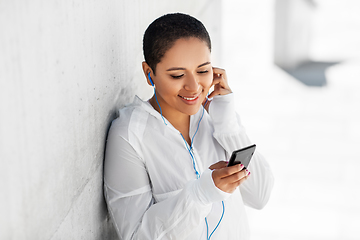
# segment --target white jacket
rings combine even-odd
[[[108,208],[120,239],[192,239],[207,239],[205,217],[207,217],[209,235],[218,223],[222,215],[223,210],[221,201],[223,200],[225,208],[223,219],[213,234],[211,240],[219,239],[224,240],[248,239],[249,231],[244,205],[260,209],[267,203],[273,184],[273,177],[268,164],[262,156],[256,151],[249,166],[250,176],[233,194],[223,192],[214,185],[211,175],[210,165],[221,160],[227,160],[233,151],[252,144],[248,138],[234,110],[234,97],[232,93],[224,96],[216,96],[210,104],[209,113],[205,112],[197,133],[193,141],[193,150],[196,167],[201,177],[196,179],[193,162],[180,133],[168,121],[166,126],[161,116],[148,102],[144,102],[137,97],[132,104],[120,110],[120,116],[112,122],[106,146],[104,177],[104,189]],[[190,125],[190,138],[194,135],[203,112],[202,107],[197,114],[191,116]]]

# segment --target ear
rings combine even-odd
[[[148,64],[144,61],[143,60],[142,65],[143,71],[147,80],[147,82],[151,87],[152,85],[149,78],[148,77],[149,72],[151,77],[153,80],[153,77],[151,75],[153,75],[152,70]]]

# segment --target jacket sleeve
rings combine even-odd
[[[248,137],[238,115],[236,114],[235,109],[234,94],[232,93],[227,95],[215,96],[210,105],[209,113],[214,125],[214,131],[213,136],[225,150],[229,157],[233,151],[253,144]],[[248,206],[258,209],[260,209],[264,207],[268,201],[273,187],[274,181],[273,175],[268,163],[262,155],[256,150],[249,165],[248,169],[251,173],[250,177],[239,187],[244,203]]]
[[[104,174],[104,192],[109,211],[120,239],[151,239],[151,240],[164,238],[168,239],[183,238],[205,218],[211,210],[211,203],[223,200],[229,196],[215,187],[211,175],[211,170],[206,170],[199,179],[188,182],[183,189],[173,196],[161,202],[155,204],[153,199],[151,187],[151,181],[148,176],[145,163],[141,157],[126,139],[118,134],[117,127],[112,126],[109,132],[106,148]]]

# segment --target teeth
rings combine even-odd
[[[185,97],[181,96],[183,99],[188,100],[192,100],[196,99],[196,97],[190,98]]]

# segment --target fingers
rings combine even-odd
[[[224,161],[220,161],[216,163],[211,165],[211,166],[208,168],[212,170],[217,169],[225,168],[227,166],[228,162]]]
[[[228,186],[229,190],[231,193],[235,191],[237,187],[241,185],[243,183],[249,178],[250,172],[248,172],[245,177],[244,177],[237,181],[229,184]],[[247,170],[243,170],[244,172]]]
[[[247,177],[249,172],[247,171],[249,170],[244,169],[242,170],[241,171],[226,177],[225,177],[227,181],[232,182],[230,183],[235,183],[240,181],[246,177]]]
[[[217,95],[224,95],[228,94],[232,92],[228,84],[227,79],[226,71],[224,69],[213,67],[213,81],[212,86],[214,86],[214,90],[209,96],[209,98],[211,98]]]
[[[214,96],[221,95],[226,95],[230,93],[232,93],[232,91],[221,87],[216,85],[215,84],[214,91],[209,94],[208,98],[213,98]]]
[[[223,76],[226,81],[227,79],[226,71],[223,69],[215,67],[213,67],[213,74],[216,75],[216,74],[218,75],[222,75],[222,78]]]
[[[235,191],[236,188],[248,179],[250,172],[247,171],[249,170],[244,169],[239,172],[228,177],[224,178],[223,179],[223,180],[227,180],[229,182],[227,188],[228,186],[228,191],[232,191],[231,192]]]
[[[236,165],[220,169],[216,172],[216,176],[220,178],[224,178],[232,175],[241,171],[244,167],[242,164],[236,164]]]
[[[243,164],[239,164],[229,167],[227,167],[219,169],[215,169],[212,174],[213,180],[215,185],[221,190],[225,192],[231,193],[241,184],[245,181],[246,181],[249,176],[250,172],[246,169],[245,170]]]

